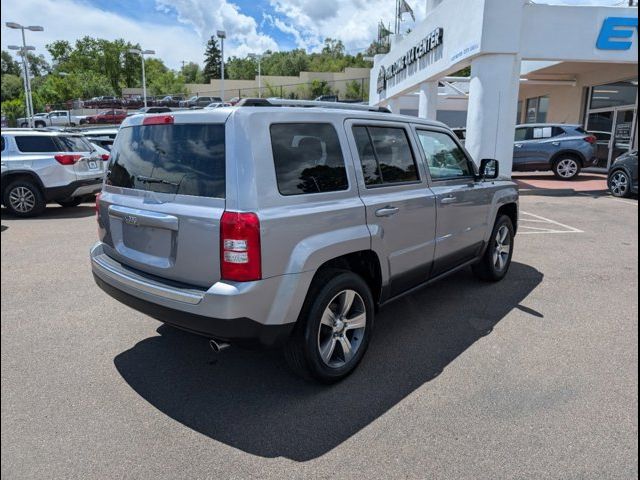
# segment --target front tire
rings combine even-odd
[[[513,253],[514,239],[515,236],[513,224],[509,216],[502,215],[497,219],[492,231],[488,246],[481,260],[472,267],[473,273],[480,279],[484,281],[495,282],[502,280],[506,275],[510,266]]]
[[[329,384],[342,380],[354,370],[362,359],[368,346],[373,327],[374,317],[374,303],[371,291],[367,283],[358,275],[348,270],[328,269],[320,272],[311,285],[293,334],[284,349],[287,362],[292,370],[301,376]]]
[[[620,198],[625,198],[631,196],[631,179],[629,175],[623,170],[616,170],[609,175],[608,180],[608,186],[613,196]]]
[[[3,203],[10,212],[16,216],[21,217],[33,217],[42,213],[46,207],[46,203],[43,195],[39,188],[32,182],[28,180],[16,180],[6,187],[3,198]]]
[[[562,157],[555,161],[553,168],[553,171],[556,177],[563,180],[571,180],[577,177],[581,170],[581,166],[579,160],[573,157]]]

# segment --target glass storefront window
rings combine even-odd
[[[549,99],[547,96],[531,98],[527,99],[526,108],[526,112],[525,123],[544,123],[546,122],[549,104]]]
[[[636,79],[631,81],[625,81],[596,86],[591,89],[590,109],[596,109],[617,107],[627,105],[634,105],[636,101],[638,83]]]
[[[522,120],[522,113],[523,103],[522,101],[518,101],[517,104],[517,113],[516,124],[520,124],[520,123]]]

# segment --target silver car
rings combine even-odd
[[[100,151],[82,136],[64,131],[25,129],[2,129],[2,154],[1,192],[3,205],[16,216],[25,217],[35,216],[43,212],[48,202],[56,202],[65,207],[74,207],[101,189],[106,162],[109,157],[108,152]]]
[[[498,161],[484,159],[478,169],[450,129],[443,124],[405,116],[354,109],[266,107],[222,108],[127,118],[121,127],[113,147],[103,189],[97,203],[99,240],[89,252],[96,283],[112,297],[165,323],[208,337],[217,351],[231,344],[283,345],[287,361],[296,372],[330,384],[350,374],[362,358],[373,333],[375,310],[396,298],[470,264],[482,280],[499,281],[507,274],[512,256],[518,216],[518,189],[512,181],[498,178]]]
[[[526,124],[516,126],[513,162],[513,171],[525,172],[530,171],[553,171],[557,178],[567,180],[574,179],[580,172],[582,168],[591,167],[597,163],[597,138],[585,130],[579,125],[555,124]]]

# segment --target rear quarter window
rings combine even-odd
[[[278,188],[279,192],[283,195],[294,195],[320,193],[347,190],[348,183],[344,159],[336,130],[331,124],[313,123],[297,123],[295,124],[272,124],[270,128],[271,143]]]
[[[204,197],[225,198],[225,124],[171,124],[127,127],[120,130],[117,136],[111,152],[111,160],[106,180],[107,184],[120,187],[159,192]]]

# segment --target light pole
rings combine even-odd
[[[259,88],[258,93],[259,98],[263,98],[261,96],[262,92],[261,71],[261,63],[262,59],[268,57],[269,55],[270,54],[266,54],[262,53],[264,54],[249,54],[248,57],[258,61],[258,86]]]
[[[27,121],[29,127],[33,127],[32,123],[32,118],[34,114],[33,107],[30,95],[30,85],[27,59],[26,55],[27,51],[35,50],[35,48],[31,46],[21,47],[13,45],[9,45],[7,49],[18,51],[18,54],[22,57],[23,73],[23,80],[25,92],[25,102]]]
[[[146,109],[147,105],[146,84],[145,68],[145,64],[144,55],[154,55],[156,51],[152,50],[129,49],[129,53],[134,54],[140,55],[142,64],[142,78],[143,96],[143,100],[144,106]]]
[[[34,112],[30,81],[29,72],[29,65],[27,55],[27,51],[36,49],[26,45],[25,30],[36,31],[42,31],[44,30],[42,26],[23,26],[14,22],[7,22],[5,24],[8,28],[21,30],[22,38],[22,49],[17,48],[21,53],[23,60],[23,65],[25,72],[25,94],[26,96],[25,101],[28,119],[28,123],[30,127],[33,127],[33,118]],[[15,48],[8,47],[11,49],[17,49]]]
[[[224,102],[225,98],[225,89],[224,68],[224,40],[226,37],[226,32],[222,30],[217,30],[217,36],[221,42],[221,101]]]

